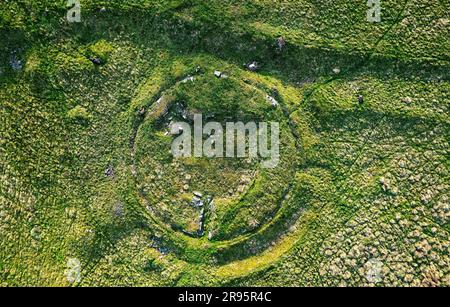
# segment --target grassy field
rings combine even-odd
[[[68,23],[66,1],[28,0],[2,0],[0,10],[0,286],[414,286],[450,286],[449,231],[449,193],[450,3],[439,0],[382,0],[382,18],[380,24],[366,21],[367,0],[207,0],[81,0],[81,23]],[[198,112],[217,121],[276,121],[280,123],[280,163],[276,169],[262,169],[257,160],[243,159],[174,158],[169,151],[173,137],[167,131],[172,120]],[[196,191],[205,203],[204,232],[200,231],[199,209],[189,205]],[[255,73],[244,66],[255,60],[261,68]],[[277,39],[283,36],[287,45],[277,49]],[[273,107],[266,96],[274,96],[280,105]],[[216,78],[214,71],[222,71],[228,78]],[[378,278],[370,278],[375,266]]]

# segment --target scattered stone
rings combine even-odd
[[[253,62],[247,65],[246,64],[247,69],[253,72],[255,72],[259,70],[260,68],[259,64],[257,62],[253,61]]]
[[[169,249],[163,246],[162,245],[162,237],[158,236],[154,236],[151,241],[150,246],[150,247],[154,248],[159,251],[162,255],[167,255],[165,254],[169,253]]]
[[[192,200],[192,202],[191,202],[194,207],[199,207],[197,208],[203,207],[204,204],[202,200],[196,196],[194,196]]]
[[[360,103],[361,105],[364,101],[364,99],[363,95],[359,95],[358,98],[359,105]]]
[[[201,198],[203,197],[203,194],[201,192],[195,191],[194,190],[193,194],[198,197]]]
[[[389,190],[390,185],[388,180],[386,178],[382,177],[381,179],[380,177],[380,183],[382,186],[383,191],[385,191],[385,192]]]
[[[170,121],[169,126],[172,126],[173,123],[172,120],[174,117],[182,117],[183,119],[187,119],[189,115],[189,113],[184,102],[177,102],[171,106],[167,111],[166,113],[169,113],[170,116],[167,119],[167,121]],[[187,80],[186,82],[182,82],[184,83],[189,82],[193,82],[193,78],[192,81]]]
[[[271,104],[273,107],[277,107],[279,104],[278,102],[274,97],[267,95],[266,98]]]
[[[66,277],[68,282],[71,283],[76,283],[81,281],[81,264],[79,260],[75,258],[69,258],[67,262],[67,268],[65,272]]]
[[[163,101],[164,100],[164,96],[162,96],[156,101],[156,105],[160,105]]]
[[[277,41],[278,50],[281,51],[283,50],[286,44],[286,42],[284,38],[284,36],[283,38],[282,36],[278,38]]]
[[[15,52],[13,52],[10,59],[10,64],[11,68],[15,71],[18,71],[22,69],[23,67],[22,61],[19,59]]]
[[[333,73],[338,74],[341,72],[340,68],[336,67],[337,68],[333,68]]]
[[[204,232],[204,228],[205,214],[205,210],[203,207],[200,212],[199,221],[199,228],[197,232],[197,233],[199,236],[203,236]]]
[[[194,77],[190,76],[187,77],[181,81],[181,83],[194,82]]]
[[[214,70],[214,75],[218,78],[227,79],[228,77],[229,76],[224,73],[220,71],[216,70],[215,72]]]
[[[92,57],[88,59],[93,63],[93,64],[98,66],[104,64],[102,59],[98,57]]]
[[[104,175],[105,173],[105,177],[114,177],[114,169],[112,165],[111,165],[105,170]]]

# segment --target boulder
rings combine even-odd
[[[253,72],[255,72],[259,70],[260,68],[259,64],[255,61],[252,62],[247,65],[246,64],[247,69]]]
[[[267,94],[266,99],[269,101],[273,107],[277,107],[279,104],[277,100],[273,97],[269,95],[268,96]]]
[[[359,105],[360,103],[361,105],[364,101],[364,99],[363,95],[359,95],[358,98]]]
[[[104,173],[105,177],[114,177],[114,169],[112,165],[110,165],[105,171]]]
[[[201,192],[195,191],[192,193],[199,198],[202,198],[203,196],[203,194]]]
[[[277,46],[279,51],[282,51],[284,48],[286,44],[286,40],[285,42],[284,36],[283,38],[282,36],[278,38],[277,41]]]
[[[104,64],[103,60],[101,58],[97,57],[92,57],[88,59],[93,63],[93,64],[98,66]]]
[[[23,67],[22,61],[21,61],[15,53],[13,53],[10,59],[10,64],[11,68],[15,71],[18,71],[22,69]]]

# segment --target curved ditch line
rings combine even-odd
[[[157,225],[160,230],[180,230],[163,224],[153,216],[155,210],[150,207],[149,203],[146,199],[145,194],[138,188],[136,163],[135,159],[136,141],[137,134],[140,127],[147,117],[150,107],[155,104],[156,99],[163,96],[165,91],[166,91],[180,83],[181,81],[177,81],[172,84],[167,84],[155,94],[145,107],[145,113],[140,115],[138,119],[134,124],[131,138],[130,139],[130,143],[131,157],[133,162],[132,167],[133,178],[135,179],[135,187],[140,198],[150,212],[150,220]],[[293,186],[291,182],[283,192],[275,211],[271,213],[268,224],[261,225],[256,229],[246,235],[234,239],[210,244],[214,247],[230,247],[228,248],[238,247],[239,244],[243,244],[247,240],[259,234],[261,230],[265,230],[265,226],[273,226],[273,220],[280,212],[285,197],[289,192]],[[286,118],[288,124],[295,140],[295,145],[298,150],[299,148],[298,135],[294,130],[292,123],[289,120],[286,115],[286,107],[283,101],[283,114]],[[181,233],[192,238],[198,238],[198,236],[182,231]],[[277,236],[277,240],[285,234],[285,230]],[[260,91],[264,94],[268,94],[267,91]],[[296,162],[296,170],[300,165]],[[227,263],[232,261],[237,259],[230,259]],[[184,78],[179,78],[183,81]],[[258,251],[260,254],[262,251]]]
[[[265,223],[261,223],[254,229],[246,232],[239,237],[233,238],[229,240],[223,241],[225,245],[232,242],[242,242],[243,237],[248,239],[257,234],[264,228],[272,223],[274,218],[278,215],[283,207],[282,205],[285,198],[289,193],[293,187],[293,183],[291,181],[283,191],[282,194],[277,202],[277,205],[275,209],[269,213],[268,218],[265,218]],[[300,137],[295,129],[295,126],[292,122],[289,117],[289,112],[283,97],[277,92],[275,95],[278,102],[281,108],[283,114],[291,132],[291,134],[295,140],[295,146],[297,150],[301,152],[300,143]],[[269,89],[264,85],[260,85],[262,88],[258,87],[258,84],[251,84],[245,83],[260,92],[264,95],[273,95]],[[244,194],[239,197],[238,203],[248,195],[255,183],[254,179],[251,185]],[[300,168],[300,163],[294,163],[296,173]]]
[[[405,3],[401,12],[395,23],[392,24],[386,32],[382,35],[373,48],[367,59],[362,62],[364,63],[370,59],[374,55],[376,51],[376,47],[383,41],[386,36],[396,25],[400,20],[402,15],[405,10],[408,3],[408,0]],[[337,76],[329,79],[322,83],[315,86],[313,90],[308,93],[304,98],[301,103],[302,104],[306,103],[314,92],[321,87],[331,82],[342,78],[342,76]],[[283,105],[283,113],[287,118],[292,134],[296,140],[295,145],[296,143],[297,150],[299,145],[298,142],[299,137],[293,126],[292,122],[289,119],[289,117],[295,110],[289,113],[284,103]],[[146,113],[141,119],[139,124],[133,129],[133,133],[130,142],[130,146],[134,151],[135,139],[136,135],[140,125],[145,118]],[[359,158],[362,154],[362,151],[367,141],[363,146],[363,147],[360,151],[360,153],[356,158],[350,167],[349,172],[353,167],[353,165],[357,162]],[[132,171],[135,175],[135,165],[134,154],[132,153],[133,164],[132,165]],[[153,100],[157,99],[158,95],[161,96],[164,90],[160,90],[155,96]],[[350,71],[356,70],[357,66],[356,64]],[[267,269],[276,264],[274,263],[269,265]],[[145,107],[147,108],[153,104],[150,104]],[[320,211],[325,207],[323,206]],[[295,168],[298,170],[298,166]],[[290,249],[286,252],[288,253]]]
[[[283,112],[287,119],[292,133],[296,140],[296,146],[298,149],[298,139],[299,137],[292,124],[289,120],[288,113],[285,105],[283,103]],[[328,83],[340,78],[341,77],[334,77],[321,84],[316,86],[302,101],[307,101],[314,92],[315,90]],[[395,25],[394,23],[376,43],[369,57],[370,57],[375,53],[375,49],[381,42],[388,33]],[[137,132],[139,128],[139,124],[134,128],[131,140],[130,145],[134,150],[134,143]],[[357,161],[361,154],[360,150],[360,154],[355,160],[350,168],[350,170]],[[161,90],[156,96],[155,99],[165,91]],[[407,0],[404,6],[402,12],[405,10],[408,1]],[[141,119],[142,122],[145,118],[145,114]],[[133,161],[134,163],[134,155],[132,155]],[[135,165],[133,162],[133,168]],[[146,107],[148,108],[151,104]],[[399,16],[403,15],[401,13]]]

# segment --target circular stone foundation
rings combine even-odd
[[[263,82],[240,77],[218,77],[212,72],[205,72],[184,78],[162,88],[154,98],[134,115],[135,129],[132,139],[133,174],[139,196],[149,215],[149,220],[157,231],[158,238],[184,260],[195,262],[208,261],[224,263],[254,255],[267,248],[270,243],[286,231],[284,224],[299,210],[293,202],[288,201],[298,163],[296,141],[283,110],[284,96]],[[220,123],[224,130],[227,122],[258,123],[267,122],[270,130],[272,121],[279,123],[279,162],[275,168],[266,168],[261,165],[265,159],[260,157],[252,158],[247,156],[239,158],[213,157],[190,157],[176,158],[172,155],[171,146],[175,137],[170,130],[173,123],[186,121],[191,126],[193,143],[193,114],[202,114],[204,124],[212,121]],[[226,131],[224,131],[224,153],[226,149]],[[208,135],[203,135],[203,140],[207,139]]]

